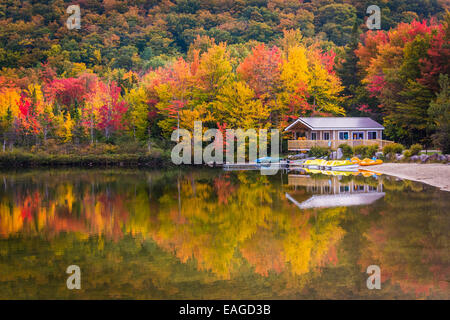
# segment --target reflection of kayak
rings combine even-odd
[[[366,170],[346,171],[329,170],[325,170],[311,169],[306,168],[303,170],[307,173],[314,174],[322,174],[332,176],[357,176],[361,174],[365,177],[372,177],[377,176],[382,174]]]
[[[361,174],[365,177],[371,177],[376,175],[372,172],[368,171],[361,171]]]
[[[354,172],[350,171],[343,171],[325,170],[310,169],[306,169],[304,170],[308,173],[315,174],[321,174],[331,176],[343,176],[358,175],[359,173],[358,171]]]
[[[374,177],[382,175],[382,174],[376,172],[365,170],[360,170],[361,174],[365,177]]]
[[[359,175],[359,171],[339,171],[333,170],[331,171],[323,171],[323,173],[327,175],[340,176],[355,176]]]
[[[305,170],[307,173],[316,174],[325,174],[323,170],[313,169],[307,169],[309,168],[305,169]]]
[[[380,159],[373,160],[373,159],[366,158],[362,160],[359,164],[362,166],[366,166],[382,164],[384,162]]]

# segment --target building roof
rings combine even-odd
[[[286,131],[292,128],[298,124],[302,124],[312,130],[347,129],[376,129],[383,130],[384,128],[382,125],[368,117],[300,117],[284,129]]]

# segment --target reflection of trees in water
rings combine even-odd
[[[392,192],[388,193],[387,207],[381,213],[376,223],[371,224],[365,235],[368,241],[366,249],[360,257],[360,263],[362,267],[372,264],[380,265],[382,272],[382,281],[384,285],[388,284],[399,286],[403,292],[408,292],[419,298],[426,297],[432,294],[436,297],[448,299],[449,295],[448,281],[450,277],[450,245],[448,235],[450,228],[450,217],[446,214],[450,202],[447,195],[442,192],[434,195],[423,188],[419,188],[417,183],[405,182],[403,190],[409,190],[405,202],[405,192],[398,192],[400,188],[392,184]]]
[[[126,232],[150,237],[162,248],[173,253],[183,262],[193,259],[200,270],[208,270],[222,278],[229,278],[232,273],[238,272],[243,258],[254,267],[256,272],[266,276],[270,272],[283,272],[288,267],[295,274],[307,273],[311,268],[323,262],[330,247],[338,240],[342,231],[337,225],[338,219],[329,219],[325,224],[309,222],[311,213],[307,211],[300,214],[286,202],[277,200],[282,191],[272,186],[267,177],[256,174],[240,173],[236,175],[223,174],[213,177],[199,177],[194,174],[184,175],[179,182],[177,175],[170,178],[170,182],[152,196],[148,185],[121,186],[113,175],[94,175],[94,181],[84,180],[87,176],[66,175],[63,180],[56,176],[46,176],[45,182],[32,183],[28,188],[6,188],[0,210],[1,219],[0,232],[4,237],[16,233],[31,235],[42,233],[53,235],[63,232],[75,232],[100,235],[118,240]],[[267,260],[270,247],[278,258]],[[180,213],[178,191],[179,189],[182,208]],[[321,217],[328,216],[333,213],[323,213]]]
[[[302,274],[307,272],[329,251],[323,248],[329,245],[322,234],[324,226],[318,224],[319,230],[309,223],[311,212],[300,213],[285,202],[274,203],[274,199],[279,199],[282,191],[273,187],[266,177],[256,174],[240,173],[232,177],[228,174],[218,175],[212,183],[198,181],[193,185],[189,177],[185,177],[181,185],[182,201],[181,219],[177,216],[174,198],[166,195],[160,202],[163,206],[156,217],[158,225],[150,228],[151,237],[163,248],[172,252],[183,262],[194,259],[199,269],[211,271],[222,278],[229,278],[233,273],[237,273],[243,262],[242,257],[255,268],[256,273],[266,275],[270,272],[278,272],[286,271],[288,267],[295,274]],[[335,239],[340,230],[337,226],[338,220],[329,219],[325,227],[327,240]],[[334,225],[334,229],[328,226]]]
[[[268,279],[280,283],[279,294],[290,295],[328,276],[330,268],[349,266],[353,242],[343,251],[339,249],[343,239],[353,237],[355,223],[364,226],[356,231],[364,240],[357,261],[364,273],[366,265],[379,263],[388,280],[406,290],[412,285],[416,289],[433,287],[437,280],[440,286],[448,275],[448,247],[445,232],[449,227],[437,205],[426,214],[431,193],[418,188],[419,184],[387,178],[382,181],[387,192],[382,208],[359,207],[350,211],[346,208],[301,210],[285,200],[283,189],[274,177],[261,176],[258,172],[225,173],[214,171],[182,172],[102,171],[90,171],[13,175],[3,175],[6,182],[0,192],[0,238],[31,238],[36,236],[48,238],[56,255],[72,251],[79,246],[98,258],[92,261],[94,268],[101,270],[105,261],[120,263],[123,267],[137,259],[144,269],[163,280],[153,286],[172,288],[174,294],[179,292],[169,274],[175,269],[173,258],[157,265],[147,262],[139,249],[147,239],[152,240],[164,251],[185,265],[201,272],[195,275],[185,269],[177,275],[205,283],[220,279],[234,280],[251,271]],[[123,283],[130,281],[132,271],[134,280],[139,270],[112,270]],[[129,253],[117,251],[113,243],[120,247],[125,240],[127,244],[136,247]],[[416,284],[409,278],[412,274],[421,280]],[[76,239],[62,235],[67,232],[76,235]],[[342,226],[342,222],[353,220],[352,224]],[[350,280],[345,280],[348,287],[353,285]],[[135,284],[142,289],[145,283]],[[133,235],[134,241],[128,240],[129,235]],[[109,283],[105,274],[102,281]],[[296,194],[305,193],[300,188]]]

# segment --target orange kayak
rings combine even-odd
[[[359,162],[361,163],[358,163],[362,166],[378,165],[383,163],[384,162],[380,159],[373,160],[373,159],[366,158]]]
[[[357,157],[353,157],[349,160],[354,164],[358,164],[362,161]]]

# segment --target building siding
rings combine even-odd
[[[341,129],[337,130],[312,130],[298,131],[294,131],[295,137],[296,138],[300,137],[300,133],[305,132],[306,139],[311,140],[312,135],[310,134],[314,131],[317,135],[317,139],[315,140],[324,140],[322,135],[326,132],[330,132],[330,140],[339,140],[339,132],[348,132],[349,134],[349,140],[353,140],[353,133],[362,132],[363,134],[363,140],[368,140],[368,132],[376,132],[376,139],[382,139],[382,130],[352,129]]]

